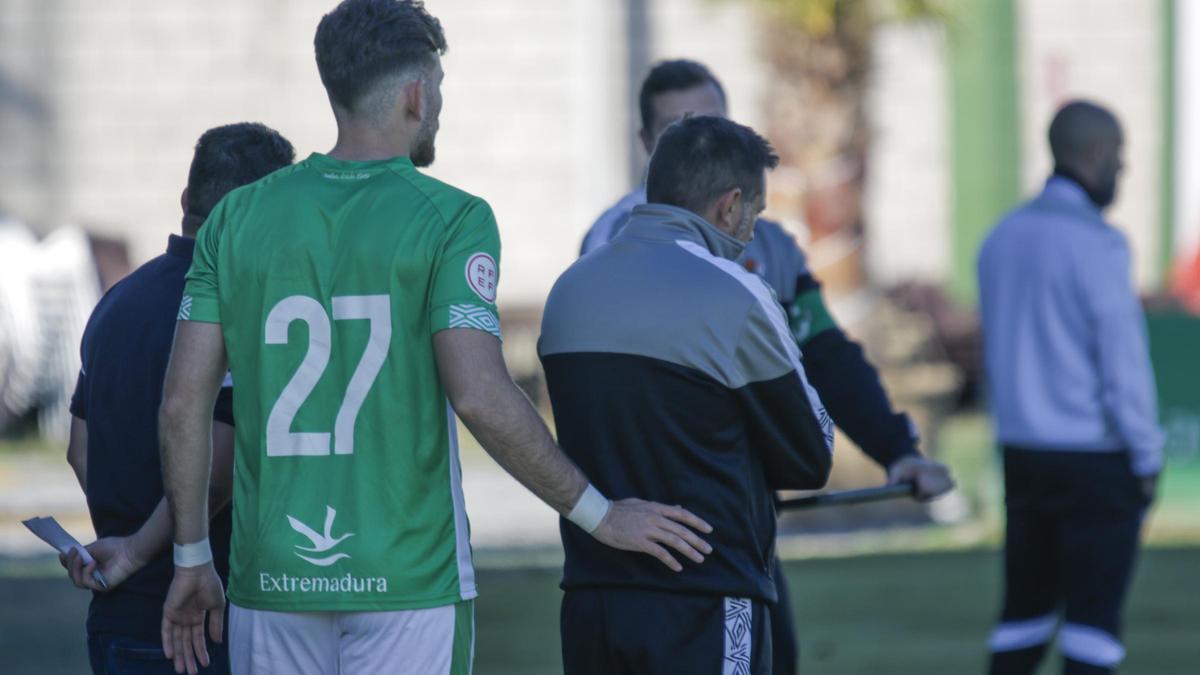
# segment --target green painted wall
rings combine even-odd
[[[1174,253],[1175,187],[1175,88],[1176,84],[1175,69],[1175,32],[1174,28],[1175,0],[1161,0],[1162,16],[1160,23],[1162,51],[1162,93],[1161,97],[1163,133],[1159,135],[1161,144],[1160,213],[1160,234],[1157,277],[1160,287],[1165,285]]]
[[[957,0],[949,26],[950,41],[953,202],[953,263],[950,290],[955,299],[973,304],[976,300],[975,261],[980,244],[991,226],[1000,215],[1015,206],[1020,197],[1015,42],[1015,0]]]

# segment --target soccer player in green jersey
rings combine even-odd
[[[502,359],[495,303],[501,253],[496,223],[486,202],[416,171],[433,161],[445,40],[440,25],[416,0],[347,0],[320,21],[315,40],[318,67],[338,124],[336,147],[229,194],[213,211],[201,233],[183,297],[161,412],[164,483],[174,522],[176,572],[164,607],[163,642],[178,671],[206,662],[204,627],[219,641],[225,597],[210,560],[206,512],[212,402],[228,366],[236,385],[234,526],[229,589],[232,669],[236,672],[469,673],[471,668],[475,587],[455,436],[454,411],[500,465],[567,519],[609,546],[652,554],[673,570],[683,569],[668,548],[699,564],[712,549],[696,534],[712,528],[685,509],[629,499],[610,503],[560,451],[540,418],[510,379]]]

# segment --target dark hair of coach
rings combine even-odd
[[[765,171],[777,167],[778,159],[769,142],[750,128],[720,117],[703,116],[685,118],[669,126],[659,138],[647,170],[646,191],[648,202],[666,204],[703,214],[729,190],[740,189],[744,204],[755,202],[765,189]]]
[[[194,237],[216,204],[231,190],[253,182],[294,162],[294,149],[290,142],[276,131],[260,123],[241,122],[209,129],[198,139],[190,168],[183,203],[185,213],[182,225],[184,235]]]

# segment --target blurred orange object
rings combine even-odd
[[[1200,246],[1190,260],[1183,257],[1178,259],[1171,274],[1170,283],[1170,292],[1190,313],[1200,316]]]

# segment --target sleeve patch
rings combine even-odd
[[[184,321],[189,320],[192,308],[192,297],[186,294],[182,296],[181,303],[177,317],[177,321]]]
[[[492,334],[498,338],[502,339],[499,322],[495,315],[489,310],[468,304],[456,304],[449,307],[449,328],[470,328],[480,330]]]
[[[497,265],[495,259],[490,255],[484,252],[477,252],[469,257],[465,269],[466,279],[472,291],[487,303],[494,304],[496,299]]]

